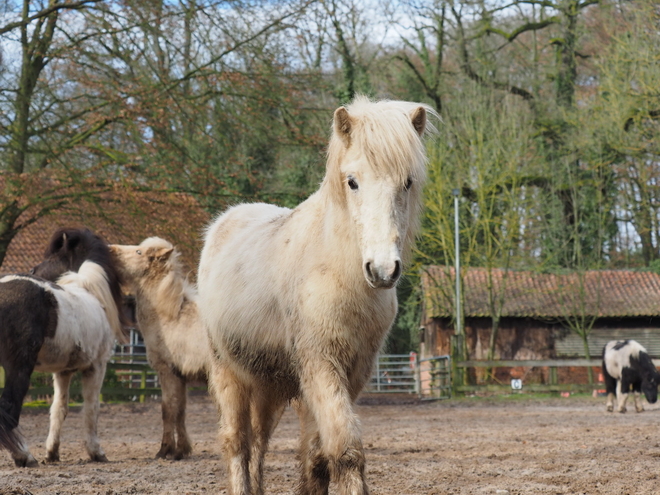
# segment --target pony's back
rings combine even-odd
[[[112,293],[108,280],[108,276],[106,272],[99,264],[89,261],[84,261],[77,272],[67,272],[58,279],[57,283],[62,286],[74,285],[83,288],[91,294],[101,303],[111,328],[115,336],[119,342],[123,343],[127,342],[123,326],[120,320],[120,313]]]

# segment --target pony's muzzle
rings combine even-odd
[[[381,288],[388,289],[394,287],[394,286],[400,277],[402,270],[402,264],[400,260],[396,259],[391,267],[386,267],[377,265],[372,261],[366,261],[363,267],[364,275],[369,285],[373,288]]]

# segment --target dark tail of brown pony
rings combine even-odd
[[[0,448],[5,449],[11,452],[15,452],[19,449],[20,442],[16,428],[17,428],[17,422],[12,415],[7,413],[4,409],[5,404],[3,404],[0,398]]]
[[[30,383],[31,370],[25,369],[18,372],[20,373],[10,373],[7,375],[8,381],[6,386],[0,399],[0,448],[5,449],[13,453],[21,451],[22,439],[17,429],[23,401],[27,393]]]
[[[33,282],[31,278],[26,276],[12,276],[3,278],[0,284],[0,365],[5,369],[5,386],[0,399],[0,448],[6,449],[15,454],[23,450],[23,440],[17,429],[24,398],[27,394],[30,384],[30,378],[36,364],[39,352],[46,337],[54,336],[57,323],[57,307],[54,296],[41,287],[42,282]]]

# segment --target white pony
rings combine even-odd
[[[158,372],[162,390],[162,405],[163,433],[161,446],[155,457],[180,459],[191,452],[192,448],[185,424],[186,394],[187,380],[206,379],[210,358],[208,339],[198,315],[196,289],[188,283],[179,259],[179,254],[169,242],[157,237],[149,237],[138,246],[122,245],[111,245],[110,249],[116,259],[118,271],[129,284],[136,299],[138,325],[145,342],[149,364]]]
[[[50,413],[50,428],[46,443],[48,462],[59,461],[60,436],[62,424],[68,413],[69,391],[70,382],[76,371],[82,371],[83,411],[86,438],[85,445],[91,460],[101,462],[108,461],[97,436],[100,392],[115,337],[123,342],[124,335],[117,307],[108,282],[108,276],[102,265],[89,261],[84,261],[77,272],[67,272],[57,279],[57,285],[39,278],[25,275],[9,275],[0,279],[0,312],[3,317],[3,331],[32,335],[35,340],[46,329],[42,344],[34,349],[36,360],[26,364],[22,378],[29,377],[32,371],[53,372],[54,395]],[[17,424],[20,405],[27,391],[26,383],[16,378],[7,383],[7,390],[16,390],[7,397],[21,402],[10,411],[2,411],[0,426],[7,441],[1,445],[10,450],[17,466],[35,467],[38,463],[29,451],[26,441],[14,428]],[[26,361],[32,356],[32,340],[13,350]],[[5,366],[9,365],[8,376],[14,374],[14,365],[4,356]],[[40,328],[36,328],[34,319],[27,312],[40,315]],[[12,404],[4,395],[0,404],[3,408]],[[15,315],[15,307],[23,313]],[[11,347],[11,341],[2,344]]]
[[[294,210],[263,204],[239,204],[217,218],[207,230],[199,268],[200,313],[208,331],[214,353],[209,381],[216,403],[221,410],[220,437],[228,468],[230,490],[233,495],[262,494],[263,461],[269,439],[285,405],[294,398],[302,426],[301,450],[302,472],[300,494],[327,494],[331,478],[339,484],[341,494],[366,494],[365,460],[354,402],[369,377],[375,358],[397,312],[396,284],[417,231],[426,158],[423,139],[430,107],[413,103],[390,101],[372,102],[360,96],[352,104],[335,110],[325,178],[319,190]]]

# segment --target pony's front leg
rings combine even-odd
[[[301,426],[301,442],[300,449],[301,467],[302,471],[297,493],[300,495],[327,495],[330,481],[329,460],[323,455],[320,436],[316,422],[311,412],[307,406],[303,401],[299,401],[296,408],[299,418]]]
[[[227,367],[213,359],[209,379],[209,383],[217,407],[220,414],[220,422],[219,437],[223,453],[226,461],[231,495],[252,495],[249,469],[250,455],[251,424],[250,419],[250,389],[240,382],[234,373]]]
[[[170,370],[158,371],[162,389],[162,402],[161,406],[163,425],[163,434],[160,449],[156,455],[156,458],[165,458],[170,454],[174,460],[178,460],[191,453],[192,449],[190,440],[187,433],[185,425],[186,391],[186,379],[182,376],[178,376]],[[178,438],[175,438],[175,430],[176,432]]]
[[[640,392],[636,391],[634,391],[633,395],[636,412],[640,413],[644,411],[643,402],[642,404],[641,396]]]
[[[322,449],[322,456],[329,460],[332,475],[338,482],[340,495],[365,495],[369,493],[365,478],[365,457],[360,435],[359,421],[353,410],[352,400],[345,385],[348,381],[343,372],[329,362],[321,362],[308,359],[304,367],[302,384],[303,398],[317,423]]]
[[[50,424],[49,431],[46,443],[47,455],[47,462],[56,462],[60,460],[59,453],[61,429],[64,421],[68,413],[69,391],[70,383],[73,376],[73,372],[69,371],[53,373],[54,398],[50,410]]]
[[[623,385],[621,379],[617,381],[617,391],[616,389],[617,394],[618,412],[623,413],[627,412],[626,404],[628,396],[627,390],[630,388],[628,384]],[[626,389],[626,393],[622,392]]]
[[[608,392],[607,396],[606,409],[609,412],[613,412],[613,408],[614,408],[613,404],[615,399],[615,394],[611,392]]]
[[[86,449],[91,460],[97,462],[109,462],[100,445],[97,432],[98,421],[100,405],[100,393],[106,369],[106,362],[95,363],[92,367],[82,372],[83,406],[83,411],[86,434]]]

